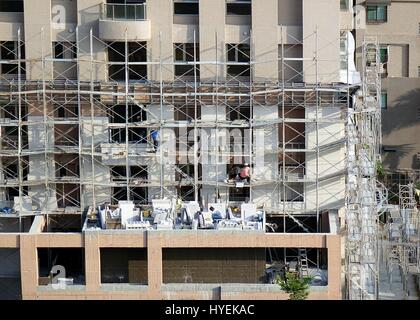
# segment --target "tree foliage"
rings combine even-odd
[[[296,274],[291,272],[286,272],[285,279],[277,277],[276,282],[281,288],[289,294],[289,300],[304,300],[308,297],[309,291],[309,285],[313,278],[310,276],[300,277]]]

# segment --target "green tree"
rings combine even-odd
[[[289,294],[289,300],[304,300],[308,297],[309,291],[309,285],[313,278],[312,276],[299,277],[296,273],[286,272],[285,280],[277,276],[276,282],[281,288]]]

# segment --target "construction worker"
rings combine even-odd
[[[158,142],[159,136],[159,130],[157,129],[153,129],[150,134],[153,142],[154,149],[156,152],[159,146],[159,140]]]
[[[239,178],[242,180],[247,180],[248,184],[250,181],[250,167],[248,163],[245,163],[241,170],[240,169]]]

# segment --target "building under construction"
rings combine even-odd
[[[8,298],[39,299],[284,299],[288,297],[273,280],[285,270],[312,277],[309,299],[377,299],[380,294],[380,250],[387,257],[398,249],[415,285],[419,268],[418,213],[411,188],[400,207],[388,204],[387,189],[378,187],[376,164],[380,161],[381,117],[380,45],[375,37],[364,36],[357,58],[352,11],[338,0],[187,0],[107,1],[95,0],[13,0],[0,5],[0,211],[0,294]],[[386,227],[379,224],[380,217],[389,217]],[[396,228],[400,228],[399,244],[395,246]],[[410,241],[408,256],[401,253]],[[329,19],[324,19],[321,12],[331,12]],[[385,274],[393,274],[391,264]],[[355,57],[361,65],[356,71]]]

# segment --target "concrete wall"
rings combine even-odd
[[[383,163],[386,169],[394,170],[401,169],[416,170],[420,169],[420,161],[416,158],[419,151],[418,136],[419,127],[418,120],[418,103],[417,88],[419,87],[418,70],[420,63],[419,49],[420,45],[418,17],[417,13],[420,8],[420,3],[416,1],[392,1],[387,10],[388,14],[387,22],[376,24],[367,24],[365,29],[357,29],[356,43],[358,48],[358,67],[361,67],[361,46],[364,35],[377,36],[378,42],[383,46],[389,46],[388,78],[382,78],[382,90],[388,94],[388,108],[382,111],[382,143],[385,148],[396,151],[385,151],[382,155]],[[356,3],[364,5],[363,1],[359,0]]]
[[[304,81],[309,83],[322,82],[328,83],[331,82],[337,82],[339,78],[340,60],[339,62],[340,39],[340,14],[329,14],[327,19],[327,12],[339,12],[339,1],[333,0],[303,0],[303,37],[305,40],[303,44],[303,58],[308,59],[316,58],[318,62],[311,60],[307,60],[303,62],[304,74]]]
[[[327,106],[329,107],[320,107],[318,111],[318,118],[321,119],[317,129],[316,123],[306,123],[306,147],[312,151],[306,154],[306,177],[310,182],[306,184],[305,191],[306,211],[316,211],[317,207],[321,210],[328,209],[338,209],[344,206],[345,186],[345,182],[344,171],[346,166],[345,159],[345,128],[344,123],[338,122],[343,119],[343,114],[340,107]],[[306,107],[306,119],[316,119],[316,107]],[[319,147],[319,157],[317,162],[317,144]],[[322,123],[322,120],[329,121],[338,121],[330,123],[326,122]],[[318,186],[315,182],[318,177]]]
[[[229,231],[225,232],[187,231],[161,232],[157,231],[147,232],[103,232],[91,231],[84,234],[0,234],[0,246],[5,247],[20,248],[22,287],[22,299],[176,299],[214,299],[214,286],[207,286],[192,288],[187,285],[181,285],[171,289],[168,285],[163,285],[162,262],[162,248],[186,248],[190,247],[203,248],[279,248],[283,247],[304,248],[328,248],[328,286],[321,290],[314,288],[309,295],[309,299],[341,299],[340,280],[340,236],[324,234],[265,234],[261,232],[237,232]],[[72,248],[85,248],[85,264],[86,285],[69,287],[63,291],[37,285],[38,277],[37,248],[41,247]],[[148,272],[148,286],[137,286],[135,290],[130,290],[126,287],[108,287],[100,285],[100,251],[102,247],[127,248],[147,248]],[[287,299],[288,295],[281,291],[278,286],[266,285],[257,288],[247,284],[248,289],[237,285],[221,285],[221,299]]]

